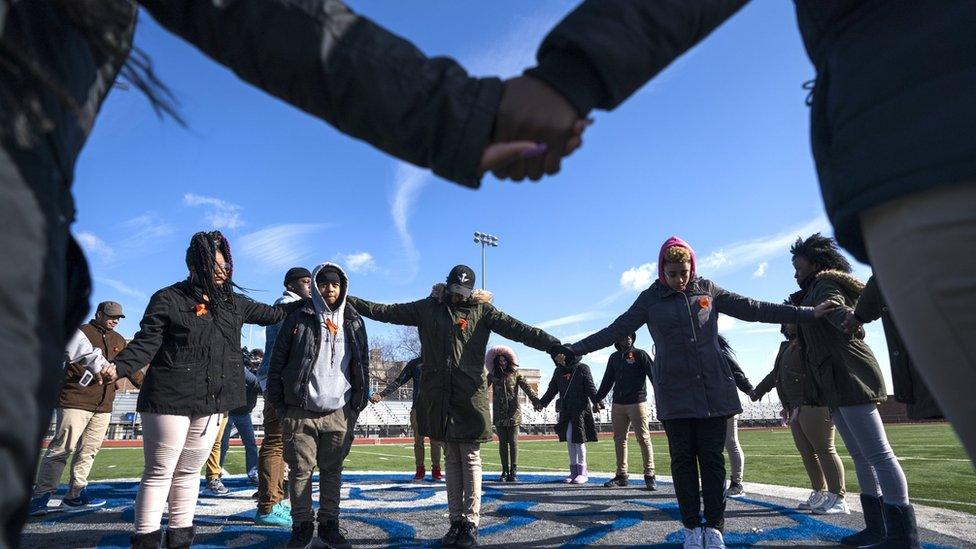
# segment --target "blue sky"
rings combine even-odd
[[[673,233],[689,241],[699,254],[699,273],[729,290],[777,303],[795,289],[788,247],[795,237],[828,230],[809,150],[806,93],[800,86],[814,74],[804,53],[790,3],[765,0],[752,3],[613,112],[596,112],[582,149],[565,161],[562,174],[538,183],[513,184],[486,177],[479,192],[460,188],[379,152],[237,80],[234,75],[143,17],[135,41],[154,59],[159,75],[177,94],[190,129],[157,118],[138,92],[117,90],[111,93],[79,162],[74,186],[79,214],[74,231],[86,248],[95,278],[94,301],[119,300],[129,313],[118,330],[131,337],[151,293],[186,276],[183,254],[192,232],[217,228],[229,235],[235,258],[235,279],[257,300],[271,302],[280,294],[282,274],[291,266],[338,260],[349,269],[352,293],[381,303],[419,299],[457,263],[470,264],[480,276],[480,248],[471,240],[474,230],[497,234],[502,245],[488,252],[488,285],[499,308],[570,343],[610,323],[656,276],[655,262],[660,244]],[[532,63],[535,49],[545,34],[575,3],[555,0],[528,3],[507,0],[492,2],[350,2],[351,8],[414,42],[429,55],[453,55],[475,74],[513,76]],[[777,327],[723,319],[722,326],[755,384],[771,367],[780,339]],[[553,370],[547,355],[517,345],[522,366]],[[886,348],[880,326],[869,326],[868,340],[888,374]],[[586,358],[599,380],[610,352],[597,352]],[[369,322],[371,335],[389,334],[390,326]],[[650,348],[649,334],[640,332],[637,346]],[[254,329],[251,344],[261,345],[263,330]],[[859,264],[855,273],[865,280],[870,271]]]

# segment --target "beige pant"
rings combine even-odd
[[[476,526],[480,523],[480,512],[482,489],[482,464],[480,454],[480,443],[462,443],[444,442],[447,478],[446,479],[449,513],[451,521],[464,519]]]
[[[326,414],[310,411],[295,407],[288,407],[284,418],[280,419],[283,432],[284,458],[289,467],[291,514],[294,524],[313,520],[312,497],[312,476],[315,466],[319,468],[319,507],[317,519],[319,523],[339,519],[339,511],[342,465],[347,451],[345,442],[350,426],[347,417],[349,410],[339,410]]]
[[[976,183],[963,183],[914,194],[885,203],[862,214],[861,219],[866,246],[881,289],[910,355],[920,374],[957,432],[971,459],[976,463],[976,402],[971,393],[976,384],[976,242]]]
[[[745,457],[741,446],[739,442],[737,424],[738,416],[732,416],[727,421],[725,448],[729,455],[730,463],[731,475],[730,479],[732,483],[737,483],[741,484],[743,478]]]
[[[226,428],[228,421],[228,414],[223,414],[220,421],[215,440],[205,464],[206,471],[205,476],[206,480],[209,481],[220,477],[222,469],[220,463],[221,445],[223,433]]]
[[[412,409],[410,413],[410,422],[412,431],[414,435],[414,448],[415,462],[417,469],[425,466],[425,450],[424,443],[425,437],[420,434],[419,426],[416,416],[416,410]],[[432,468],[441,468],[441,456],[443,447],[443,443],[433,440],[429,440],[430,444],[431,464]]]
[[[100,413],[68,408],[57,408],[56,413],[57,420],[55,435],[48,446],[41,463],[34,492],[34,498],[56,491],[64,468],[70,456],[72,460],[69,489],[66,498],[76,498],[87,485],[87,480],[96,455],[99,450],[109,425],[111,416],[108,412]]]
[[[159,530],[164,509],[168,503],[168,527],[173,528],[192,527],[195,508],[199,492],[199,473],[211,450],[218,431],[221,414],[197,417],[144,413],[140,415],[143,424],[145,468],[135,503],[135,533],[142,534]]]
[[[628,431],[632,425],[641,452],[644,475],[653,475],[655,467],[654,462],[653,448],[650,441],[649,418],[649,408],[646,402],[634,404],[612,404],[611,411],[611,417],[615,447],[617,470],[618,475],[628,475]]]
[[[790,425],[791,430],[796,447],[800,454],[806,471],[810,479],[812,490],[822,491],[826,490],[841,496],[845,495],[845,470],[834,443],[835,431],[828,408],[815,406],[801,406],[794,421]]]

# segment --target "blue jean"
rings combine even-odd
[[[231,425],[235,426],[245,447],[245,454],[246,472],[249,472],[257,466],[258,456],[258,451],[252,422],[250,414],[244,414],[240,415],[229,415],[228,422],[223,434],[221,445],[220,463],[222,468],[225,461],[225,457],[228,449],[231,430]]]
[[[854,464],[861,492],[875,497],[882,496],[886,504],[905,505],[909,504],[907,481],[902,469],[888,442],[882,421],[875,404],[838,407],[831,410],[831,417],[846,446]]]

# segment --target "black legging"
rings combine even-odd
[[[499,453],[503,472],[507,473],[516,471],[517,465],[517,456],[518,426],[496,426],[499,442]]]
[[[675,419],[662,421],[668,439],[673,482],[682,522],[686,528],[692,529],[701,526],[701,510],[704,503],[705,526],[723,531],[724,525],[725,501],[724,497],[725,467],[723,450],[727,425],[727,417],[698,419]]]

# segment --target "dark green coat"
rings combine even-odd
[[[492,420],[494,425],[508,427],[521,425],[521,410],[518,393],[520,387],[534,404],[538,402],[538,396],[525,380],[524,376],[516,372],[500,378],[493,375],[488,376],[488,381],[492,389]]]
[[[813,404],[832,407],[849,406],[883,402],[886,398],[886,392],[880,368],[870,348],[863,340],[864,333],[847,334],[841,326],[847,315],[852,309],[864,287],[862,283],[849,274],[828,269],[819,273],[807,289],[793,294],[792,301],[801,305],[818,304],[826,300],[832,300],[843,305],[824,317],[812,323],[798,325],[798,336],[804,351],[804,362],[810,373],[810,381],[807,385],[807,400]]]
[[[449,307],[441,298],[444,286],[438,283],[430,297],[409,303],[383,305],[350,296],[349,301],[362,316],[379,321],[418,327],[422,348],[424,390],[419,397],[416,407],[420,432],[434,440],[449,442],[489,441],[492,437],[486,374],[484,363],[488,339],[493,332],[536,349],[547,350],[560,342],[542,330],[527,325],[497,310],[491,303],[491,293],[476,290],[464,304]]]

